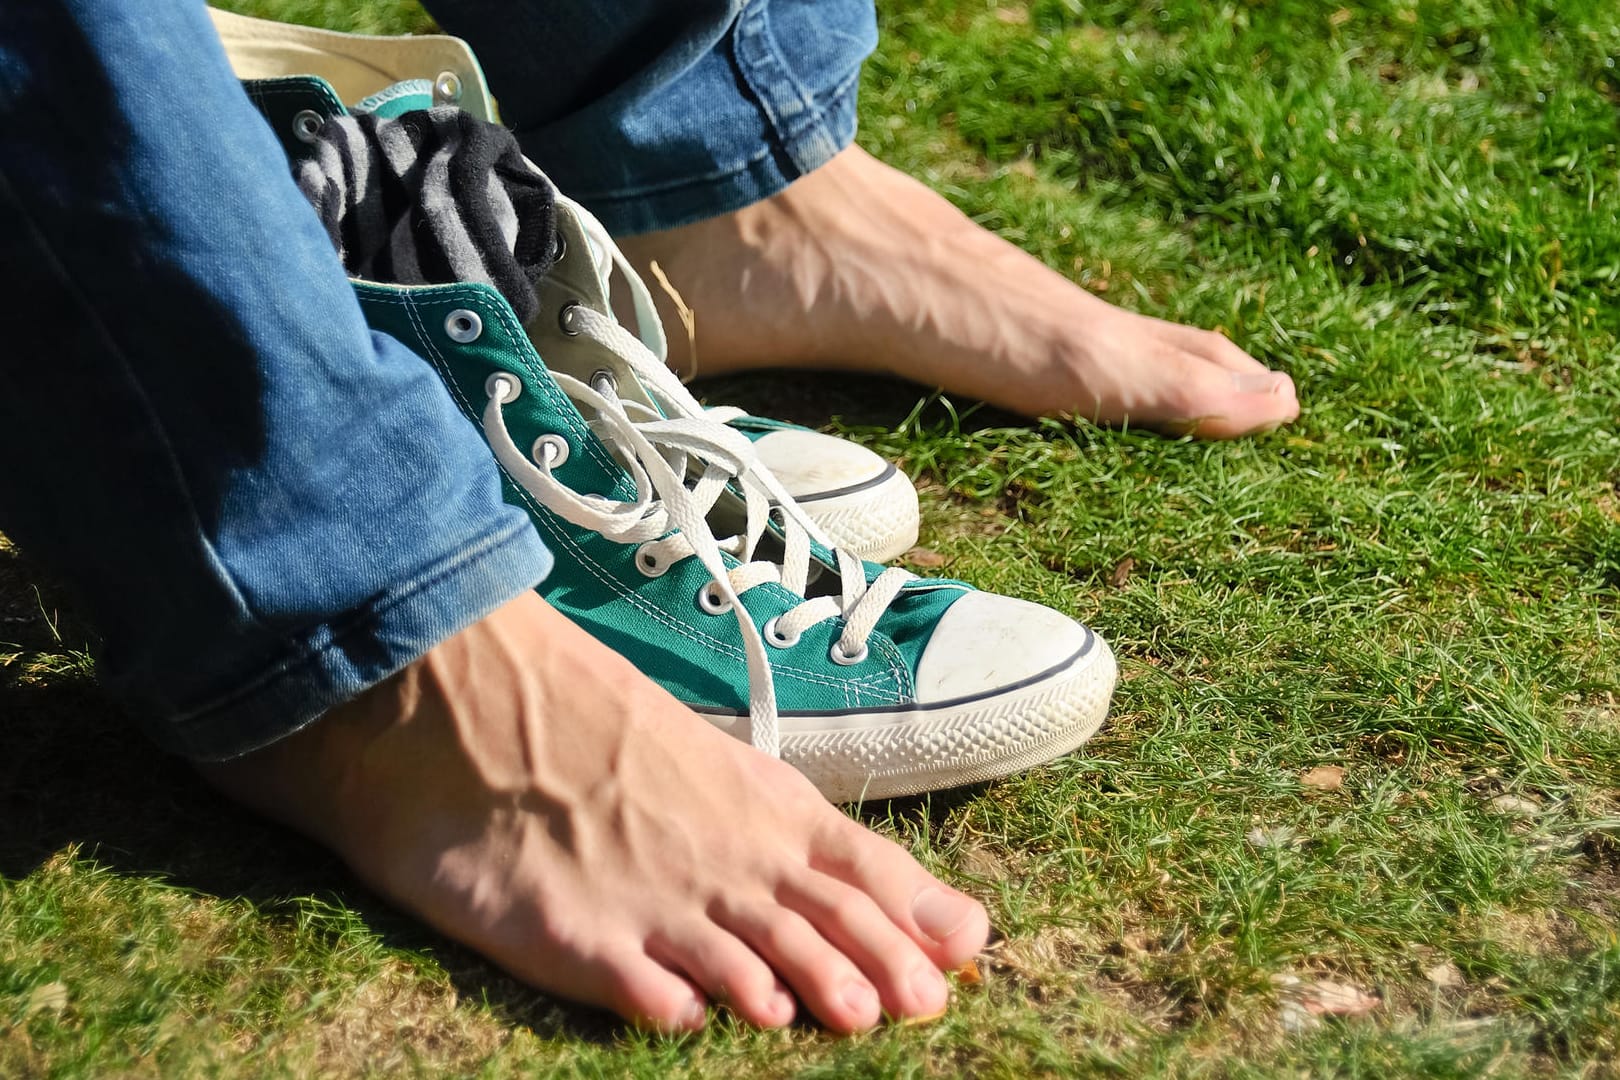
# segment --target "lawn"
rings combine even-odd
[[[988,903],[999,936],[942,1021],[837,1040],[809,1026],[758,1034],[722,1020],[701,1038],[658,1040],[530,991],[379,903],[321,851],[224,803],[136,735],[94,686],[88,631],[42,571],[0,543],[0,1076],[292,1075],[1087,1076],[1620,1076],[1620,70],[1620,8],[1605,0],[1382,0],[1366,3],[896,0],[882,4],[883,42],[864,76],[861,142],[940,189],[973,216],[1116,303],[1223,331],[1297,380],[1306,410],[1296,425],[1256,439],[1217,445],[1008,417],[885,382],[798,376],[726,380],[704,393],[845,431],[900,459],[924,490],[924,549],[912,561],[1074,613],[1110,639],[1123,667],[1111,721],[1083,751],[1020,779],[864,809],[860,815]],[[413,2],[234,0],[235,9],[375,33],[430,27]]]

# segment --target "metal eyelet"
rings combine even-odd
[[[833,662],[842,666],[853,666],[859,664],[867,659],[870,651],[868,645],[863,644],[857,652],[850,654],[844,651],[841,640],[835,640],[829,651],[829,657]]]
[[[463,344],[474,342],[481,336],[483,328],[482,318],[475,312],[467,309],[456,309],[448,314],[444,323],[445,332],[452,341]]]
[[[522,389],[520,381],[512,374],[498,371],[492,374],[486,379],[485,390],[488,397],[504,404],[510,403],[520,396]]]
[[[717,616],[729,612],[732,608],[732,602],[724,596],[714,582],[710,582],[699,590],[696,597],[697,605],[706,613]]]
[[[579,301],[570,301],[561,308],[558,318],[559,327],[562,333],[570,337],[577,336],[584,330],[581,323],[582,311]]]
[[[538,436],[532,447],[531,455],[538,465],[548,469],[558,468],[567,461],[571,453],[571,446],[565,438],[552,432]]]
[[[461,78],[453,71],[440,72],[433,84],[433,96],[436,104],[453,104],[460,101],[463,93],[463,86]]]
[[[558,263],[562,262],[568,251],[568,246],[566,238],[563,232],[559,228],[554,234],[554,241],[552,255],[553,262]]]
[[[762,628],[762,635],[765,641],[772,646],[779,649],[786,649],[795,646],[803,635],[796,633],[791,636],[779,633],[779,617],[773,617],[766,622]]]
[[[662,563],[650,549],[648,544],[643,544],[637,548],[635,555],[635,564],[638,571],[645,577],[654,578],[662,576],[669,568],[669,564]]]
[[[604,369],[599,369],[593,373],[588,383],[596,392],[604,397],[615,397],[617,392],[617,379],[611,371]]]
[[[318,140],[324,127],[325,121],[321,114],[309,109],[298,111],[293,118],[292,125],[293,133],[300,141],[312,144]]]

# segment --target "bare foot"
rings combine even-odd
[[[536,986],[666,1031],[701,1028],[708,1002],[723,1003],[749,1023],[775,1027],[795,1017],[795,996],[827,1026],[841,1032],[868,1028],[881,1017],[928,1017],[944,1010],[948,989],[940,970],[960,966],[984,945],[988,923],[982,906],[928,875],[904,850],[838,813],[799,773],[717,731],[531,593],[433,649],[409,668],[292,737],[240,760],[204,770],[226,792],[334,847],[360,876],[387,897]]]
[[[1293,383],[1219,335],[1126,311],[1102,301],[972,221],[926,187],[853,146],[776,196],[731,214],[667,231],[629,238],[620,244],[645,278],[654,259],[696,315],[696,352],[702,374],[750,368],[792,366],[887,372],[1029,415],[1061,415],[1223,439],[1275,427],[1299,414]],[[671,329],[671,362],[680,372],[691,370],[691,352],[672,302],[660,295],[661,314]]]

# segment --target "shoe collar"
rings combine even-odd
[[[476,56],[464,40],[447,35],[386,36],[353,34],[269,21],[209,8],[232,68],[243,81],[277,79],[300,75],[317,75],[333,90],[336,101],[387,103],[396,92],[390,89],[407,83],[415,93],[425,90],[430,104],[454,104],[482,119],[498,122],[498,108]]]

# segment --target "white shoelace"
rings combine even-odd
[[[599,220],[584,207],[558,192],[557,199],[573,211],[589,241],[590,253],[605,295],[611,295],[615,269],[628,289],[641,343],[656,358],[658,368],[667,374],[667,340],[651,293]],[[703,406],[695,401],[678,378],[657,381],[661,384],[671,383],[680,389],[685,400],[665,400],[648,378],[639,371],[644,385],[660,399],[660,404],[667,413],[677,413],[687,404],[716,423],[725,424],[748,415],[746,410],[733,406]],[[807,519],[812,535],[827,547],[834,546],[822,534],[819,528]],[[637,403],[627,402],[631,412],[644,408]]]
[[[610,379],[592,385],[555,370],[551,376],[580,409],[596,414],[591,428],[617,455],[636,486],[633,503],[577,493],[553,476],[548,458],[537,464],[519,449],[507,431],[502,410],[522,389],[516,376],[500,373],[490,376],[483,419],[486,438],[506,471],[543,505],[571,523],[625,544],[637,543],[636,565],[651,577],[690,555],[699,559],[712,578],[699,597],[700,607],[714,615],[733,610],[742,633],[749,677],[750,742],[775,757],[781,753],[773,675],[764,645],[790,649],[807,629],[828,619],[842,618],[844,625],[829,654],[834,663],[853,666],[868,657],[868,641],[879,620],[913,574],[897,568],[886,569],[868,585],[861,559],[841,549],[834,549],[842,595],[804,598],[812,568],[812,539],[832,548],[772,474],[759,463],[749,438],[709,416],[643,339],[629,332],[612,318],[579,304],[570,311],[569,331],[586,335],[621,358],[667,415],[619,397]],[[773,582],[803,599],[758,630],[740,600],[743,592]],[[707,516],[733,480],[744,498],[744,533],[721,541],[713,535]],[[774,509],[785,549],[780,563],[755,556]],[[647,296],[645,311],[638,299],[638,321],[644,335],[657,323]],[[592,239],[623,260],[605,233]],[[740,563],[728,570],[721,552],[732,554]],[[624,264],[626,279],[639,286],[639,278]]]

